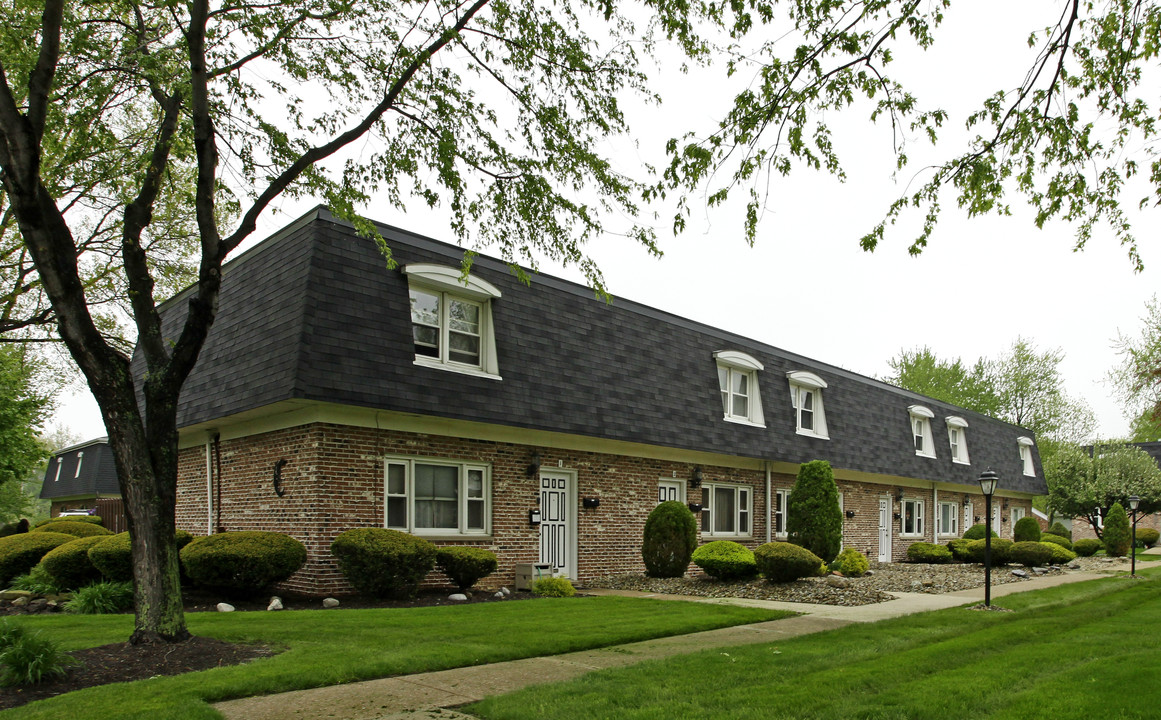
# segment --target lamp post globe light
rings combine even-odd
[[[998,481],[998,475],[990,468],[981,473],[979,479],[981,490],[985,498],[986,513],[985,520],[985,608],[990,608],[991,604],[990,599],[991,552],[992,497],[996,489]]]
[[[1136,495],[1132,495],[1128,499],[1132,513],[1131,550],[1131,577],[1135,577],[1135,558],[1136,536],[1136,529],[1138,518],[1138,509],[1140,502],[1140,497]]]

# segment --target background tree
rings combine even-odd
[[[839,505],[838,491],[833,472],[827,461],[815,460],[801,465],[787,503],[787,529],[789,541],[810,551],[827,563],[835,559],[839,551],[842,540],[843,518]]]
[[[937,357],[929,347],[913,350],[901,350],[898,356],[887,361],[893,372],[883,380],[892,384],[992,417],[1000,416],[1001,403],[996,387],[996,378],[989,364],[982,358],[969,368],[958,358],[947,360]]]
[[[1110,374],[1110,378],[1125,405],[1126,415],[1132,419],[1130,434],[1134,442],[1161,441],[1161,303],[1155,295],[1146,305],[1145,315],[1141,319],[1141,327],[1138,335],[1128,335],[1119,332],[1115,345],[1122,361]]]
[[[48,450],[39,437],[44,419],[51,409],[51,395],[38,382],[38,364],[32,348],[23,345],[0,343],[0,521],[5,522],[16,519],[33,508],[34,499],[28,498],[23,484],[31,479],[37,471],[43,469],[42,461],[48,456]]]
[[[1136,447],[1116,444],[1096,446],[1092,451],[1075,445],[1067,444],[1061,447],[1045,465],[1045,475],[1049,490],[1049,505],[1055,512],[1068,517],[1083,519],[1089,523],[1098,538],[1103,538],[1102,524],[1114,504],[1127,505],[1129,495],[1138,495],[1141,499],[1139,511],[1143,513],[1151,513],[1161,509],[1161,469],[1149,454]]]

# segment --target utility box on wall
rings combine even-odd
[[[537,563],[533,564],[515,564],[515,589],[518,591],[530,591],[534,582],[543,577],[554,577],[556,574],[556,568],[547,563]]]

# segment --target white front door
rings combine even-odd
[[[879,554],[878,558],[879,562],[890,562],[891,554],[891,501],[889,497],[881,497],[879,500]]]
[[[575,544],[574,479],[571,473],[553,471],[542,471],[540,475],[540,505],[541,513],[539,562],[551,564],[557,568],[560,575],[575,579]]]
[[[964,507],[963,531],[965,532],[975,524],[974,517],[974,504],[969,502]]]
[[[998,504],[993,504],[992,531],[995,532],[998,537],[1002,537],[1001,508]]]

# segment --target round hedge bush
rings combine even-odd
[[[301,542],[285,534],[265,531],[236,531],[215,534],[194,539],[179,552],[185,574],[196,584],[204,587],[247,594],[257,593],[270,585],[287,579],[306,562],[306,550]]]
[[[102,542],[96,543],[90,548],[88,554],[90,562],[106,579],[116,582],[132,581],[133,573],[130,537],[127,531],[106,537],[102,537]],[[180,555],[180,551],[193,540],[193,535],[184,530],[178,529],[175,533],[175,542]]]
[[[437,567],[456,584],[459,589],[466,592],[480,580],[496,571],[498,563],[495,553],[483,548],[457,546],[437,547],[436,560]]]
[[[1072,542],[1067,538],[1045,533],[1040,538],[1040,542],[1045,542],[1057,545],[1071,551],[1073,548]]]
[[[114,535],[111,531],[98,524],[87,522],[75,522],[66,520],[45,525],[39,525],[31,530],[32,533],[49,532],[69,534],[78,537],[107,536]]]
[[[338,561],[339,567],[347,581],[362,594],[382,598],[406,599],[414,597],[420,583],[435,565],[437,549],[433,544],[423,539],[398,531],[379,528],[355,528],[342,533],[331,543],[331,551]]]
[[[568,578],[562,577],[543,577],[534,582],[531,590],[532,594],[541,597],[548,597],[567,598],[575,596],[576,592]]]
[[[965,563],[974,561],[970,559],[968,547],[974,541],[966,538],[957,538],[948,542],[946,546],[952,554],[954,560]]]
[[[865,555],[853,548],[847,548],[842,551],[839,554],[829,567],[831,571],[838,572],[847,577],[858,577],[869,571],[869,562]]]
[[[985,537],[986,531],[986,523],[979,523],[971,526],[963,535],[963,539],[973,540],[982,539]],[[998,534],[993,529],[992,536],[998,538]]]
[[[784,542],[773,542],[760,545],[754,552],[755,562],[760,573],[770,582],[776,583],[789,582],[801,578],[817,575],[823,564],[823,560],[810,551],[795,544]]]
[[[1041,541],[1042,544],[1048,545],[1051,549],[1052,556],[1051,561],[1053,565],[1062,565],[1070,562],[1076,558],[1077,554],[1071,550],[1055,543],[1045,542]]]
[[[1035,517],[1030,516],[1026,516],[1016,521],[1013,531],[1013,538],[1016,542],[1029,541],[1040,541],[1042,533],[1038,522]]]
[[[47,553],[40,562],[45,571],[60,587],[71,590],[75,590],[102,579],[102,574],[90,561],[88,553],[93,546],[106,540],[106,537],[98,535],[78,538],[57,547]]]
[[[1093,555],[1104,546],[1100,540],[1093,538],[1082,538],[1073,543],[1073,551],[1079,555],[1084,557],[1088,557]]]
[[[44,555],[55,548],[77,539],[75,536],[62,533],[44,532],[29,532],[0,538],[0,587],[6,587],[8,582],[13,578],[27,573],[40,562]]]
[[[725,581],[752,578],[758,573],[753,551],[735,541],[711,541],[699,547],[692,553],[692,562],[713,578]]]
[[[1072,540],[1072,535],[1071,531],[1058,521],[1052,523],[1049,528],[1045,531],[1046,533],[1069,539],[1070,543]]]
[[[991,564],[995,566],[1004,565],[1011,562],[1010,551],[1014,544],[1010,539],[992,538],[991,543]],[[966,563],[985,563],[986,539],[980,538],[969,542],[965,549]]]
[[[1155,529],[1149,528],[1137,528],[1135,535],[1136,541],[1142,544],[1146,547],[1151,547],[1156,544],[1161,537],[1161,532]]]
[[[660,578],[680,577],[685,574],[697,544],[697,526],[695,517],[685,504],[677,501],[666,501],[657,505],[650,513],[646,521],[643,534],[642,554],[647,576]]]
[[[61,522],[80,522],[102,526],[104,522],[100,516],[92,515],[80,515],[76,516],[69,516],[51,517],[40,521],[36,523],[35,528],[40,528],[50,524]]]
[[[907,557],[910,562],[921,563],[942,564],[951,562],[953,558],[953,554],[946,546],[925,542],[915,542],[910,545],[907,550]]]
[[[1054,553],[1053,548],[1059,548],[1060,546],[1048,543],[1025,541],[1014,544],[1010,551],[1009,556],[1012,562],[1029,567],[1049,565],[1053,563]]]

